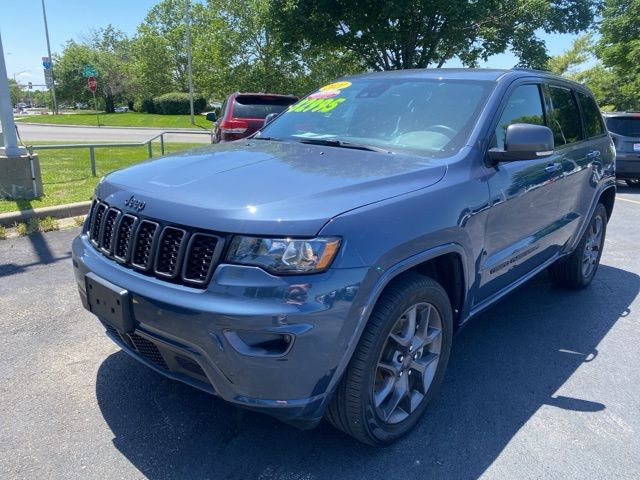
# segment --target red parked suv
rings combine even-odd
[[[264,93],[236,93],[228,95],[221,108],[220,118],[216,119],[215,114],[207,113],[207,119],[214,122],[213,131],[213,142],[217,143],[241,139],[255,132],[263,126],[265,118],[270,114],[277,114],[298,101],[298,97],[290,95],[284,95]]]

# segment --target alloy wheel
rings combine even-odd
[[[373,404],[380,419],[387,424],[397,424],[409,417],[423,401],[435,376],[439,362],[442,345],[442,319],[437,309],[431,303],[419,303],[410,307],[398,318],[386,340],[376,368],[373,390]]]
[[[603,218],[598,215],[594,219],[589,226],[588,235],[583,253],[582,264],[582,273],[585,278],[590,276],[597,265],[602,245],[603,229]]]

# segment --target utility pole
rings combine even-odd
[[[58,112],[56,97],[55,92],[55,79],[53,69],[53,60],[51,54],[50,42],[48,28],[45,5],[45,1],[41,0],[43,15],[46,38],[48,55],[51,63],[50,70],[51,68],[51,90],[52,100],[53,114],[57,114]]]
[[[0,37],[0,118],[4,140],[4,149],[0,149],[0,154],[9,157],[24,155],[26,151],[23,147],[19,147],[17,143],[17,137],[15,124],[13,118],[13,109],[11,100],[6,67],[4,58],[4,54],[1,36]]]
[[[189,85],[190,114],[190,123],[195,125],[194,116],[193,86],[192,73],[191,50],[190,31],[190,0],[186,0],[185,5],[186,38],[187,54],[188,81]]]

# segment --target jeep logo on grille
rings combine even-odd
[[[146,202],[136,199],[133,195],[124,202],[125,206],[130,208],[138,212],[142,211],[145,207],[146,206]]]

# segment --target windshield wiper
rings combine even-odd
[[[336,147],[343,148],[347,148],[386,153],[394,153],[384,148],[375,146],[345,141],[337,139],[308,138],[307,138],[299,140],[300,143],[320,145]]]
[[[274,141],[284,141],[280,138],[268,136],[260,136],[258,135],[256,136],[251,137],[251,139],[255,140]]]

